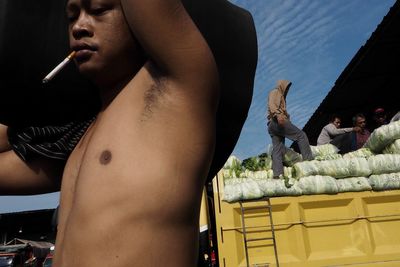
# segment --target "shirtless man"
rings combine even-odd
[[[89,78],[100,88],[103,106],[96,119],[86,132],[68,159],[62,180],[59,221],[56,245],[55,266],[195,266],[198,241],[198,220],[202,188],[207,178],[213,177],[231,153],[241,131],[250,103],[257,56],[254,27],[250,14],[223,0],[212,0],[185,1],[185,9],[181,2],[176,0],[68,0],[66,8],[69,21],[70,43],[71,49],[76,51],[76,64],[80,72]]]

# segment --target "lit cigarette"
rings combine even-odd
[[[42,83],[46,83],[48,82],[62,69],[73,59],[76,53],[76,51],[72,51],[66,58],[51,71],[42,81]]]

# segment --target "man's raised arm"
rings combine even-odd
[[[171,78],[183,83],[197,81],[201,77],[204,82],[216,82],[217,72],[215,62],[209,47],[183,6],[180,0],[121,0],[122,6],[128,23],[133,33],[153,62],[160,70]],[[204,84],[204,86],[213,88],[215,84]]]

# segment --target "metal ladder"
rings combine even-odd
[[[279,263],[277,250],[276,243],[274,226],[272,216],[272,208],[271,203],[269,198],[263,198],[263,199],[239,201],[241,211],[242,229],[244,242],[246,259],[247,267],[250,267],[248,251],[248,242],[251,242],[263,240],[272,240],[275,255],[276,267],[279,267]],[[245,211],[252,210],[261,210],[266,208],[270,222],[270,226],[272,237],[254,238],[248,238],[247,235],[246,227],[245,222]],[[253,207],[255,206],[249,207],[245,207],[244,203],[254,202],[258,202],[260,201],[266,201],[268,205]]]

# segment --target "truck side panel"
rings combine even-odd
[[[277,248],[280,266],[294,267],[339,266],[345,265],[354,266],[400,266],[400,190],[373,192],[342,193],[335,195],[320,195],[271,198],[273,220],[274,224]],[[221,200],[223,188],[221,177],[213,180],[216,224],[218,241],[219,263],[221,267],[229,267],[246,266],[246,262],[240,205],[236,203],[230,204]],[[248,242],[248,251],[250,266],[276,266],[272,240]],[[271,229],[266,211],[257,209],[245,213],[245,219],[247,238],[271,237]],[[267,201],[245,202],[246,207],[253,207],[265,205]]]

